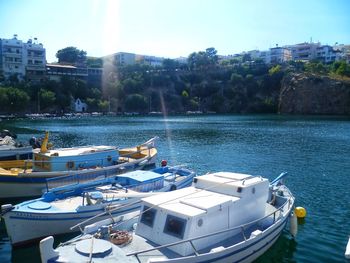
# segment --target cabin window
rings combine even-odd
[[[153,227],[154,222],[157,210],[155,209],[151,209],[150,207],[146,206],[144,206],[143,211],[140,222],[151,227]]]
[[[169,215],[167,215],[167,217],[164,229],[164,233],[177,237],[181,239],[183,238],[186,226],[186,220],[175,216]]]

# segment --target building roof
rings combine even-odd
[[[45,65],[48,67],[52,67],[63,68],[67,68],[76,69],[76,67],[71,65],[65,64],[63,64],[49,63]]]

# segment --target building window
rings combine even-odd
[[[163,232],[167,234],[171,235],[178,238],[183,239],[184,234],[186,226],[186,220],[172,215],[167,215],[167,217],[164,228]]]
[[[141,216],[140,222],[144,224],[150,226],[148,227],[153,227],[154,222],[157,210],[155,209],[151,209],[150,207],[146,206],[145,205]]]

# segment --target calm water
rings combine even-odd
[[[221,116],[213,115],[211,116],[139,117],[89,117],[77,119],[61,119],[2,121],[0,127],[15,131],[21,141],[28,141],[31,136],[42,136],[47,129],[51,132],[51,140],[57,148],[81,145],[102,144],[125,146],[135,145],[154,136],[158,136],[159,161],[166,158],[170,165],[186,164],[201,174],[211,171],[234,171],[260,175],[272,179],[283,171],[289,171],[289,176],[285,181],[297,199],[296,204],[307,209],[307,219],[300,224],[297,238],[294,241],[286,230],[274,246],[256,262],[346,262],[344,253],[350,230],[350,186],[350,119],[337,117],[290,117],[271,115]],[[39,254],[36,246],[12,250],[1,221],[0,234],[0,262],[39,262]],[[62,241],[69,237],[62,237]]]

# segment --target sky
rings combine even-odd
[[[214,47],[220,55],[228,55],[256,49],[266,50],[272,47],[313,41],[331,45],[336,43],[343,44],[350,44],[350,0],[0,0],[0,38],[12,38],[14,34],[18,34],[18,39],[26,41],[30,38],[38,37],[38,42],[44,45],[48,62],[58,61],[55,55],[58,50],[71,46],[86,51],[88,56],[100,57],[118,52],[126,52],[171,58],[186,57],[193,52],[203,51],[207,48]]]

